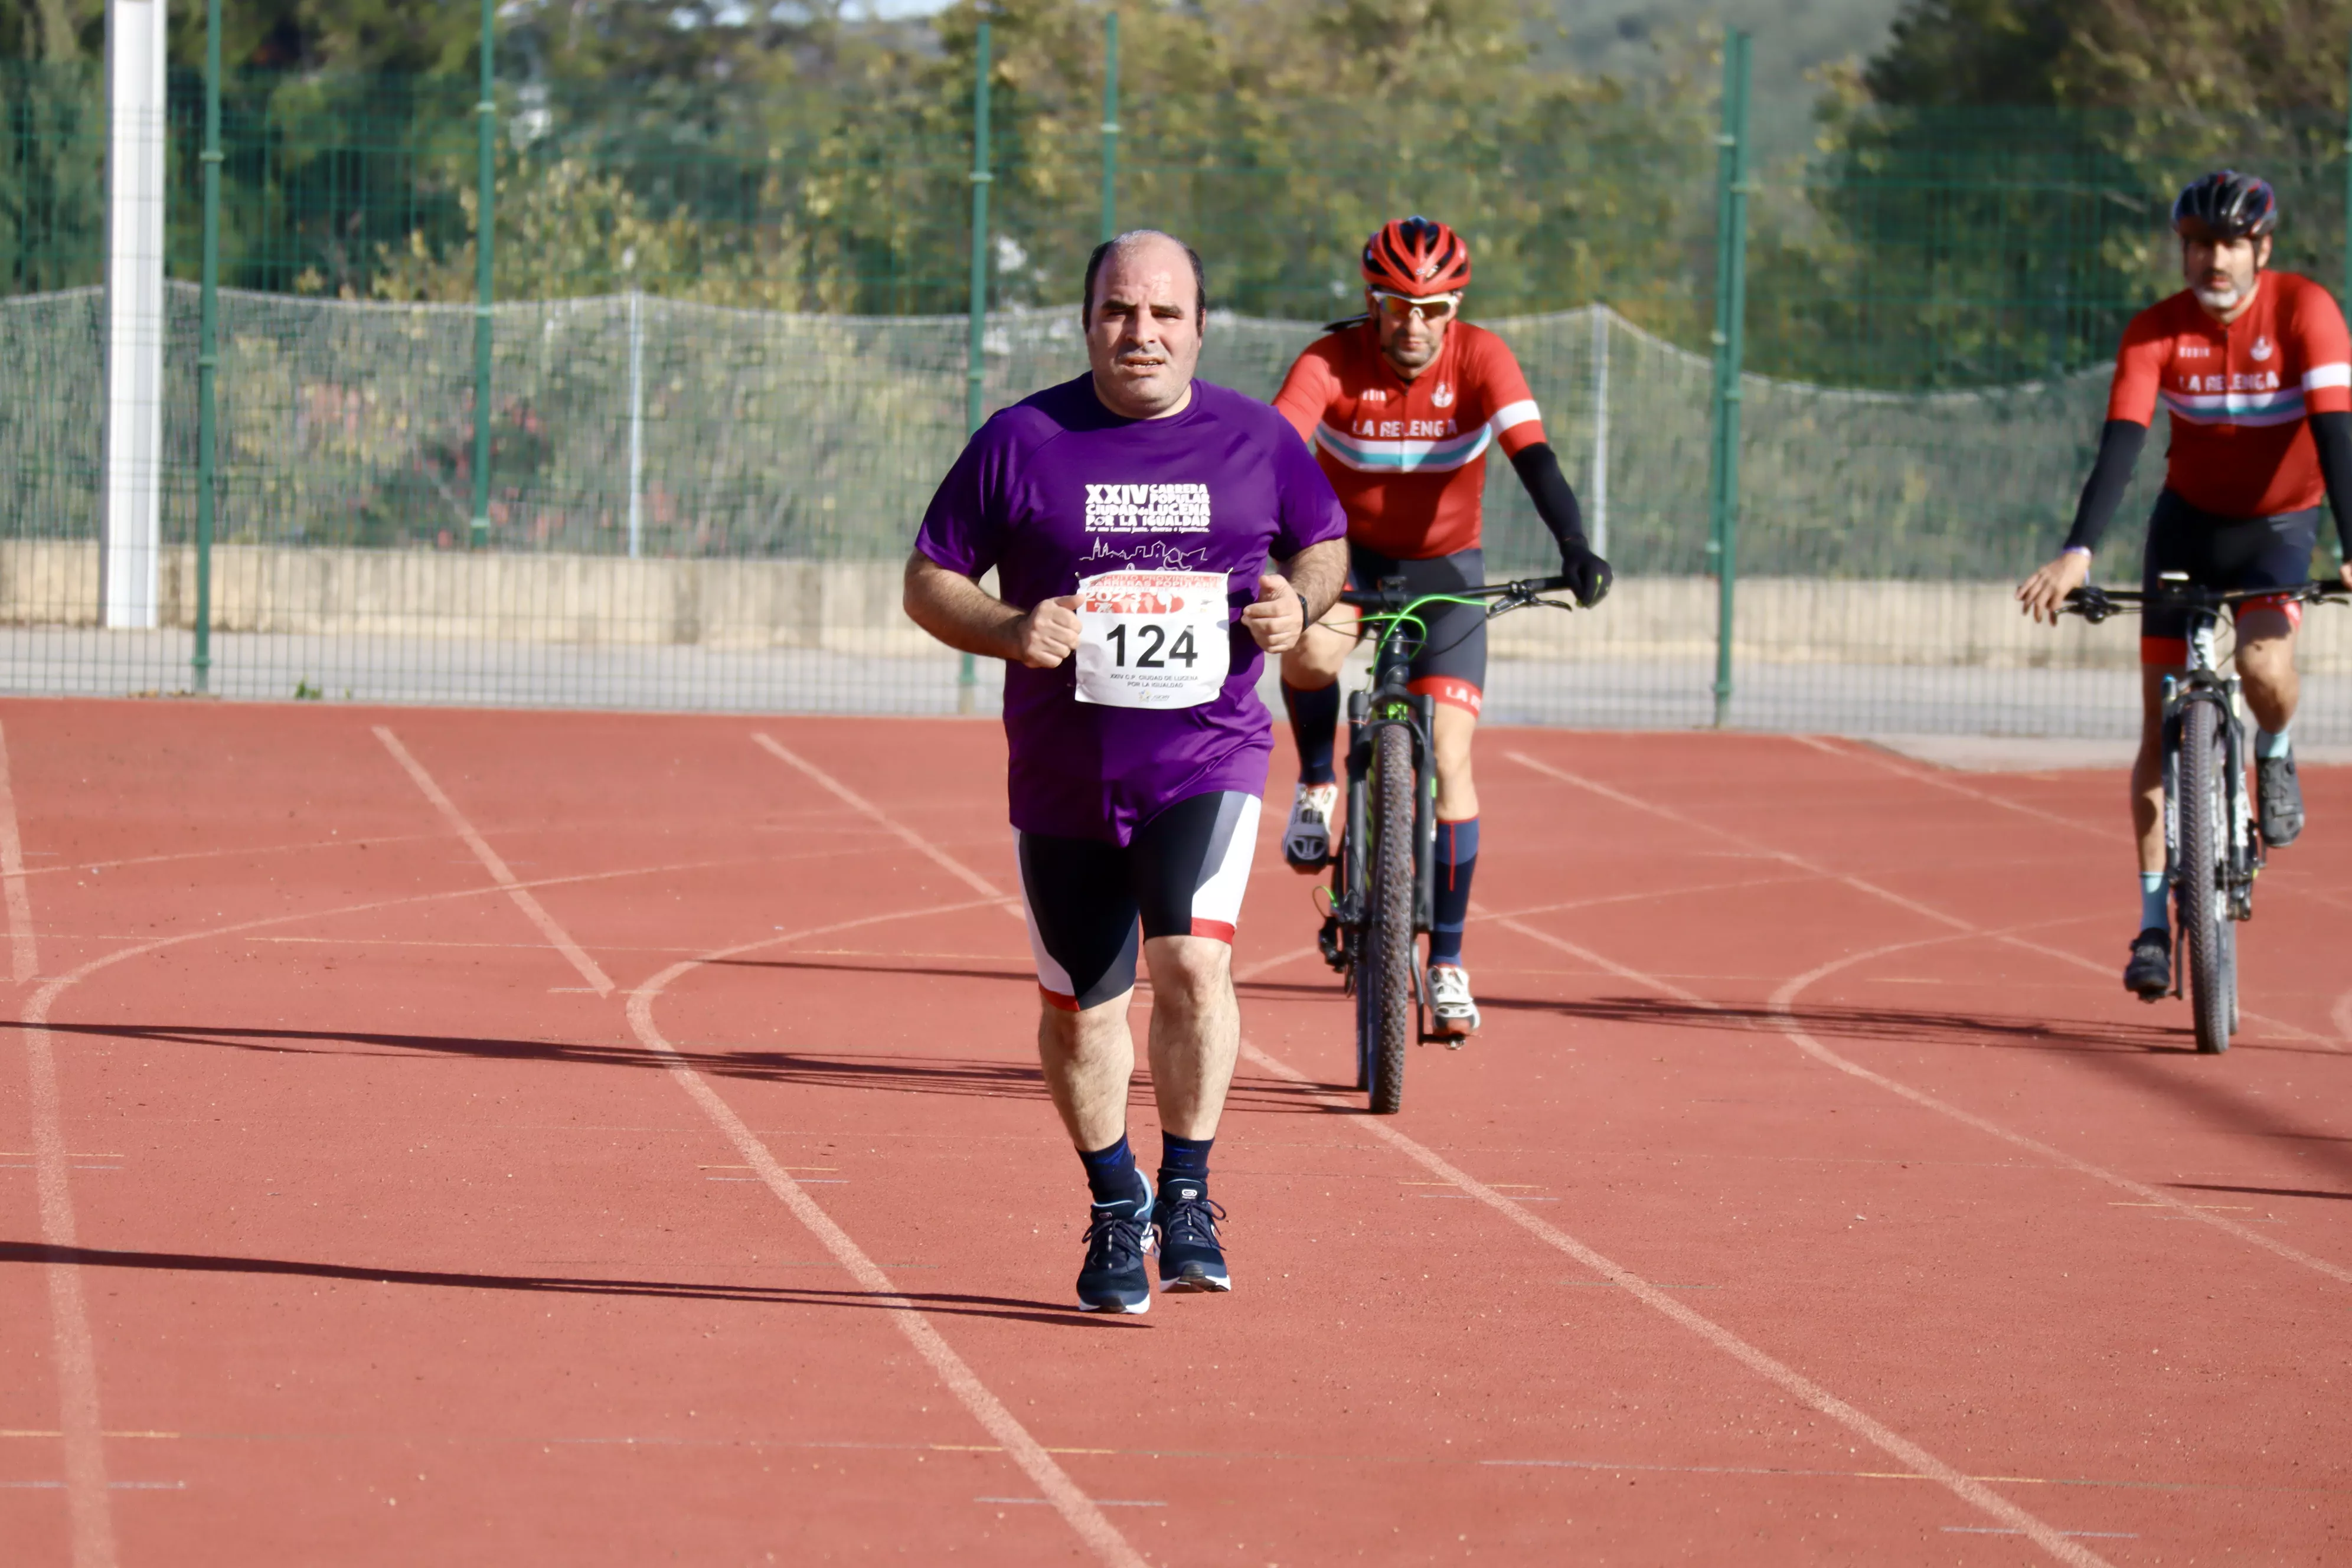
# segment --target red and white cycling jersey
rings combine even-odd
[[[1370,321],[1321,338],[1301,353],[1273,404],[1317,449],[1318,461],[1347,510],[1349,541],[1396,559],[1431,559],[1480,545],[1486,449],[1498,444],[1507,457],[1545,439],[1538,407],[1511,350],[1494,333],[1459,320],[1450,324],[1437,359],[1411,383],[1400,377],[1379,351],[1377,329]]]
[[[2123,335],[2106,417],[2148,425],[2159,400],[2172,417],[2166,485],[2199,510],[2227,518],[2270,517],[2318,506],[2326,494],[2308,414],[2352,411],[2352,344],[2343,315],[2327,289],[2297,274],[2260,274],[2255,297],[2243,313],[2226,326],[2209,315],[2186,289],[2136,316]]]

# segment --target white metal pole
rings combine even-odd
[[[152,628],[158,624],[163,374],[165,324],[164,265],[166,16],[164,0],[109,0],[106,15],[108,81],[106,423],[100,524],[100,620],[108,627]]]
[[[1594,430],[1591,478],[1591,535],[1593,551],[1606,557],[1609,546],[1608,499],[1609,380],[1609,307],[1598,302],[1592,308],[1592,332]]]
[[[629,434],[628,557],[637,560],[642,551],[643,436],[642,358],[643,354],[642,291],[632,289],[629,295]]]

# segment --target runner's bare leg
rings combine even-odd
[[[1149,939],[1143,952],[1152,979],[1153,1001],[1149,1033],[1150,1058],[1162,1130],[1181,1138],[1204,1140],[1214,1137],[1235,1066],[1239,1037],[1238,1006],[1231,977],[1231,946],[1212,937],[1173,936]]]
[[[1128,1018],[1132,989],[1109,1000],[1076,1012],[1041,1003],[1038,1040],[1041,1065],[1050,1095],[1076,1146],[1081,1152],[1106,1149],[1125,1132],[1129,1090],[1136,1058]]]

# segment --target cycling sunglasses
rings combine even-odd
[[[1423,298],[1414,298],[1375,289],[1372,293],[1382,313],[1392,321],[1400,323],[1413,317],[1434,322],[1444,322],[1453,318],[1459,307],[1461,296],[1458,292]]]

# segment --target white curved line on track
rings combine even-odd
[[[2331,1018],[2339,1034],[2346,1041],[2352,1042],[2352,990],[2348,990],[2336,999],[2331,1011]]]
[[[1380,1119],[1352,1114],[1347,1121],[1507,1218],[1546,1245],[1570,1256],[1727,1355],[1921,1475],[1939,1482],[1958,1498],[2028,1538],[2054,1558],[2075,1568],[2107,1568],[2104,1560],[1999,1494],[1784,1363],[1475,1179]],[[763,736],[754,739],[870,818],[889,826],[909,844],[980,891],[1003,897],[989,881],[938,846]],[[1243,1037],[1240,1054],[1255,1065],[1304,1089],[1333,1107],[1351,1110],[1355,1106]],[[1297,955],[1284,954],[1250,969],[1252,975]]]
[[[2161,1189],[2104,1168],[1864,1067],[1831,1050],[1802,1028],[1793,1011],[1793,1000],[1816,983],[1841,970],[1904,950],[1969,939],[1957,935],[1895,943],[1832,960],[1788,981],[1768,1003],[1779,1017],[1779,1028],[1804,1051],[1834,1068],[2054,1163],[2132,1194],[2143,1202],[2167,1207],[2181,1217],[2195,1217],[2231,1236],[2342,1282],[2352,1285],[2352,1269],[2307,1254],[2231,1219],[2203,1210]]]
[[[71,1249],[79,1246],[54,1040],[47,1025],[54,1004],[65,992],[101,970],[172,947],[269,927],[446,900],[491,897],[509,889],[494,886],[445,890],[264,917],[150,940],[105,953],[44,983],[25,1003],[19,1017],[26,1044],[29,1115],[43,1244],[50,1248]],[[65,1487],[75,1568],[113,1568],[117,1561],[105,1471],[104,1433],[99,1408],[95,1348],[78,1263],[54,1259],[45,1265],[57,1361]],[[743,865],[740,857],[537,879],[520,886],[545,888]]]
[[[1145,1568],[1146,1561],[936,1329],[919,1304],[902,1293],[850,1235],[818,1205],[729,1104],[662,1033],[653,1019],[653,1003],[673,981],[699,966],[768,947],[858,925],[1001,904],[1003,897],[992,895],[957,905],[935,906],[764,938],[676,963],[627,993],[627,1019],[640,1044],[666,1058],[666,1070],[737,1150],[770,1190],[878,1305],[891,1309],[890,1318],[939,1379],[1037,1488],[1097,1557],[1113,1568]]]
[[[388,726],[375,725],[372,731],[520,910],[601,997],[610,995],[615,985],[602,967],[554,921],[437,784],[428,771],[416,761]]]
[[[859,808],[981,892],[982,898],[957,904],[936,904],[762,937],[672,963],[626,994],[628,1021],[640,1044],[666,1058],[665,1069],[797,1219],[878,1304],[892,1309],[891,1320],[946,1387],[1043,1493],[1082,1542],[1109,1568],[1148,1568],[1146,1560],[964,1361],[913,1300],[903,1294],[856,1242],[816,1203],[704,1077],[662,1033],[653,1018],[653,1003],[674,980],[703,965],[802,939],[890,921],[1006,903],[1003,893],[914,834],[887,822],[877,810],[762,734],[753,739],[845,802]],[[419,788],[469,844],[502,887],[511,887],[510,875],[457,808],[386,730],[376,731]],[[566,931],[534,901],[523,910],[556,948],[569,955],[578,949]]]
[[[2034,943],[2014,935],[1990,930],[1935,906],[1906,896],[1862,877],[1830,867],[1639,797],[1515,751],[1506,753],[1510,759],[1540,774],[1584,790],[1617,804],[1713,837],[1838,882],[1957,931],[1982,936],[2105,977],[2112,973],[2111,966],[2066,950]],[[2338,1051],[2343,1048],[2335,1038],[2273,1016],[2242,1009],[2242,1017],[2295,1039]]]
[[[2339,1282],[2352,1284],[2352,1269],[2292,1247],[2255,1230],[2011,1129],[1840,1056],[1801,1029],[1787,1002],[1820,979],[1850,964],[1907,949],[1971,939],[1998,942],[2031,952],[2049,952],[2018,934],[2032,926],[1990,931],[1932,910],[1942,923],[1965,927],[1944,936],[1899,942],[1832,961],[1788,982],[1768,1005],[1781,1016],[1778,1027],[1799,1047],[1841,1071],[2064,1168],[2135,1194]],[[1506,917],[1497,923],[1666,995],[1709,1011],[1728,1011],[1725,1006],[1665,980],[1622,964],[1580,945]],[[1697,827],[1705,825],[1545,766],[1515,752],[1510,755],[1544,773],[1605,792],[1609,796]],[[1897,899],[1860,879],[1831,872],[1832,879]],[[1708,830],[1736,840],[1739,836],[1712,826]]]

